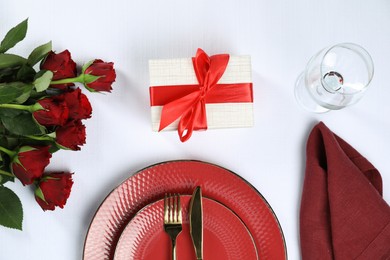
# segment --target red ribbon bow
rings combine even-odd
[[[150,87],[151,105],[163,105],[159,130],[160,131],[172,123],[179,118],[178,133],[181,141],[185,142],[191,137],[193,130],[207,130],[206,103],[247,102],[253,102],[252,87],[252,83],[226,84],[217,84],[224,73],[229,60],[229,54],[224,54],[214,55],[210,57],[201,49],[198,49],[195,57],[192,58],[194,69],[199,85],[172,86],[154,87]]]

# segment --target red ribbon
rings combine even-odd
[[[159,132],[180,117],[178,131],[181,142],[185,142],[191,137],[193,130],[203,130],[207,129],[207,122],[205,104],[210,103],[247,102],[253,102],[252,83],[224,84],[217,84],[225,71],[229,60],[229,54],[224,54],[214,55],[210,57],[201,49],[198,49],[195,57],[192,58],[194,68],[197,79],[199,83],[198,85],[152,86],[150,88],[150,96],[151,106],[163,106],[160,123]]]

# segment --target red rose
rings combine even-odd
[[[86,135],[85,127],[81,122],[81,120],[73,120],[75,121],[70,121],[65,125],[61,127],[58,128],[56,132],[56,143],[61,146],[72,150],[80,150],[80,145],[81,147],[84,143],[85,145]]]
[[[83,94],[79,88],[72,90],[61,95],[60,98],[64,100],[69,110],[69,118],[72,119],[86,119],[91,117],[92,109],[91,105],[86,95]]]
[[[114,82],[116,77],[116,73],[112,62],[104,62],[99,59],[97,59],[93,61],[93,63],[85,70],[84,74],[89,75],[96,76],[100,77],[98,79],[94,80],[91,82],[85,82],[86,87],[91,90],[96,91],[103,91],[110,92],[112,88],[111,86],[113,82]]]
[[[40,180],[35,191],[35,198],[37,202],[43,210],[54,210],[56,206],[63,208],[70,194],[73,183],[72,177],[72,173],[58,172],[60,173],[55,173],[45,174]]]
[[[77,72],[76,68],[76,64],[71,57],[71,53],[67,50],[57,54],[51,51],[41,65],[41,69],[49,70],[53,72],[53,80],[57,80],[76,77]],[[72,82],[67,84],[62,84],[50,85],[53,87],[61,89],[64,89],[74,85]]]
[[[36,179],[41,177],[45,168],[49,163],[51,157],[51,153],[49,151],[50,146],[38,147],[23,146],[19,150],[17,154],[13,159],[11,163],[11,168],[14,175],[21,181],[23,185],[28,185],[32,183]]]
[[[44,98],[36,102],[41,105],[43,109],[38,110],[32,113],[34,117],[38,123],[44,126],[49,126],[64,125],[68,119],[69,115],[69,110],[65,102],[57,98],[52,98]]]

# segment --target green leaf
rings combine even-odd
[[[9,148],[8,147],[8,143],[7,136],[5,133],[1,133],[0,136],[0,146],[5,147]],[[2,158],[0,153],[1,160],[2,162]]]
[[[16,68],[8,68],[0,69],[0,82],[8,82],[15,81],[15,77],[18,72],[19,67],[14,67]]]
[[[49,71],[45,71],[40,77],[36,78],[34,82],[33,83],[37,92],[42,92],[46,90],[49,86],[53,77],[53,72]]]
[[[22,141],[18,138],[10,136],[7,136],[7,147],[13,150],[17,147],[20,146],[21,142]]]
[[[36,72],[30,65],[24,64],[19,69],[16,75],[16,81],[28,82],[32,82],[33,81],[36,74]]]
[[[4,183],[8,181],[12,181],[13,182],[15,177],[11,172],[10,167],[9,169],[10,163],[10,157],[9,157],[3,153],[1,153],[0,170],[0,175],[2,178],[0,181],[0,186]]]
[[[34,65],[44,58],[52,49],[52,42],[50,41],[47,43],[42,45],[35,48],[29,56],[27,60],[27,63],[32,66]]]
[[[1,185],[9,181],[14,182],[15,177],[14,179],[14,177],[4,176],[6,175],[1,175],[0,186],[1,188]]]
[[[3,109],[0,109],[0,117],[15,117],[25,112],[26,111],[15,109],[5,108],[1,108]],[[5,126],[2,126],[2,130],[3,128]],[[4,130],[1,131],[4,132]]]
[[[23,210],[21,202],[17,195],[13,191],[6,187],[0,185],[0,225],[11,228],[22,230],[23,214]]]
[[[45,134],[46,130],[43,126],[39,125],[34,119],[31,113],[27,112],[28,111],[23,111],[23,112],[16,116],[12,117],[3,116],[1,117],[1,121],[7,130],[12,133],[18,135],[36,135]]]
[[[10,54],[0,53],[0,69],[4,69],[12,67],[17,67],[21,66],[27,62],[28,61],[24,58],[20,56],[14,54]]]
[[[20,97],[24,94],[29,91],[31,91],[32,87],[30,84],[26,84],[22,82],[12,82],[8,83],[0,83],[0,104],[9,103],[13,102],[16,99]]]
[[[16,26],[9,30],[0,44],[0,53],[4,53],[5,52],[9,49],[15,46],[18,42],[22,41],[25,37],[27,32],[28,22],[28,18],[20,23]]]
[[[13,101],[18,104],[22,104],[26,102],[30,97],[33,86],[32,84],[26,84],[24,88],[23,89],[23,93],[18,97]]]

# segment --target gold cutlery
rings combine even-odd
[[[194,247],[197,260],[203,260],[203,224],[202,201],[202,192],[200,187],[198,186],[193,193],[190,203],[189,217],[190,219],[190,232]]]
[[[170,236],[172,244],[172,260],[176,260],[176,239],[179,234],[182,230],[182,212],[179,194],[165,194],[164,203],[164,229],[166,233]]]

